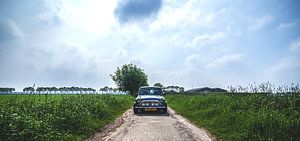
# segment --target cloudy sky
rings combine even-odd
[[[104,1],[96,0],[43,0],[33,1],[9,0],[0,0],[0,87],[16,87],[19,91],[24,87],[33,85],[40,86],[76,86],[100,88],[106,85],[115,86],[109,75],[115,71],[118,66],[131,62],[144,69],[147,74],[151,85],[156,82],[160,82],[165,85],[179,85],[187,88],[209,86],[225,88],[230,85],[245,85],[255,82],[259,83],[269,81],[274,84],[300,83],[300,2],[296,0],[180,0],[108,0]]]

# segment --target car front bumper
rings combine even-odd
[[[134,106],[134,108],[141,109],[154,108],[159,109],[163,109],[168,107],[166,106],[152,107],[153,106],[148,107]]]

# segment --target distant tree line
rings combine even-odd
[[[204,87],[202,88],[196,88],[185,91],[185,93],[190,93],[188,94],[195,93],[227,93],[228,91],[224,89],[220,88],[212,88],[208,87]]]
[[[31,93],[35,91],[34,87],[25,87],[23,90],[23,92],[31,92]]]
[[[38,88],[30,87],[26,87],[22,89],[23,93],[28,94],[96,94],[97,92],[97,90],[92,88],[79,87],[75,87],[74,86],[70,87],[36,87]],[[120,93],[124,94],[126,92],[121,91],[117,88],[113,88],[108,86],[106,86],[99,89],[99,92],[103,94],[104,93]],[[0,93],[5,94],[10,94],[14,92],[15,90],[15,88],[8,88],[0,87]]]
[[[0,93],[11,93],[15,91],[15,88],[1,87],[0,88]]]
[[[271,82],[265,82],[267,83],[253,84],[249,84],[249,85],[245,87],[237,85],[238,86],[228,86],[228,89],[227,89],[229,93],[276,93],[280,94],[291,93],[300,93],[300,85],[298,84],[293,83],[290,85],[286,85],[276,86],[270,83]],[[67,94],[94,94],[96,93],[96,89],[91,88],[77,87],[72,86],[72,87],[37,87],[36,89],[33,87],[25,87],[23,90],[24,93],[31,94],[62,94],[62,93]],[[187,92],[191,90],[185,91],[184,87],[177,86],[173,85],[169,86],[164,86],[160,83],[155,83],[154,86],[161,87],[165,93],[178,93]],[[126,92],[120,90],[120,89],[106,86],[99,89],[100,93],[124,93]],[[15,92],[15,88],[5,87],[0,87],[0,93],[3,94],[10,94]],[[201,88],[201,90],[205,90],[206,86],[205,88]]]
[[[103,93],[114,93],[119,92],[121,91],[117,88],[114,88],[106,86],[104,87],[99,89],[100,92]]]
[[[156,83],[152,86],[161,87],[162,88],[164,92],[171,93],[185,92],[183,91],[185,90],[184,87],[176,86],[172,85],[170,86],[166,86],[166,87],[162,85],[163,84],[156,82],[158,83]]]
[[[172,86],[163,87],[163,90],[166,92],[174,92],[172,93],[176,92],[174,93],[178,92],[176,93],[180,92],[184,92],[185,88],[184,90],[184,87],[176,86],[170,85]]]
[[[50,93],[54,94],[58,93],[75,94],[73,93],[88,94],[92,94],[96,92],[96,90],[92,88],[76,87],[59,87],[61,88],[53,87],[37,87],[35,90],[34,87],[25,87],[23,90],[23,92],[29,93],[33,93],[35,91],[40,94],[46,93]]]

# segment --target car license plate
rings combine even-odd
[[[146,108],[145,111],[156,111],[158,109],[154,108]]]

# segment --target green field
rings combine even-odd
[[[96,132],[119,116],[126,110],[132,106],[133,97],[125,95],[0,95],[0,140],[81,140]]]
[[[286,96],[277,96],[265,94],[174,94],[172,95],[167,95],[166,98],[169,105],[171,107],[178,113],[187,118],[195,124],[199,126],[207,129],[219,139],[227,141],[256,140],[277,140],[300,141],[300,95]]]
[[[44,102],[50,100],[58,101],[62,99],[63,97],[74,96],[76,95],[53,94],[43,95],[42,93],[41,95],[35,94],[5,94],[1,94],[0,97],[0,103],[9,102],[16,102],[18,103],[24,101],[31,101]]]

